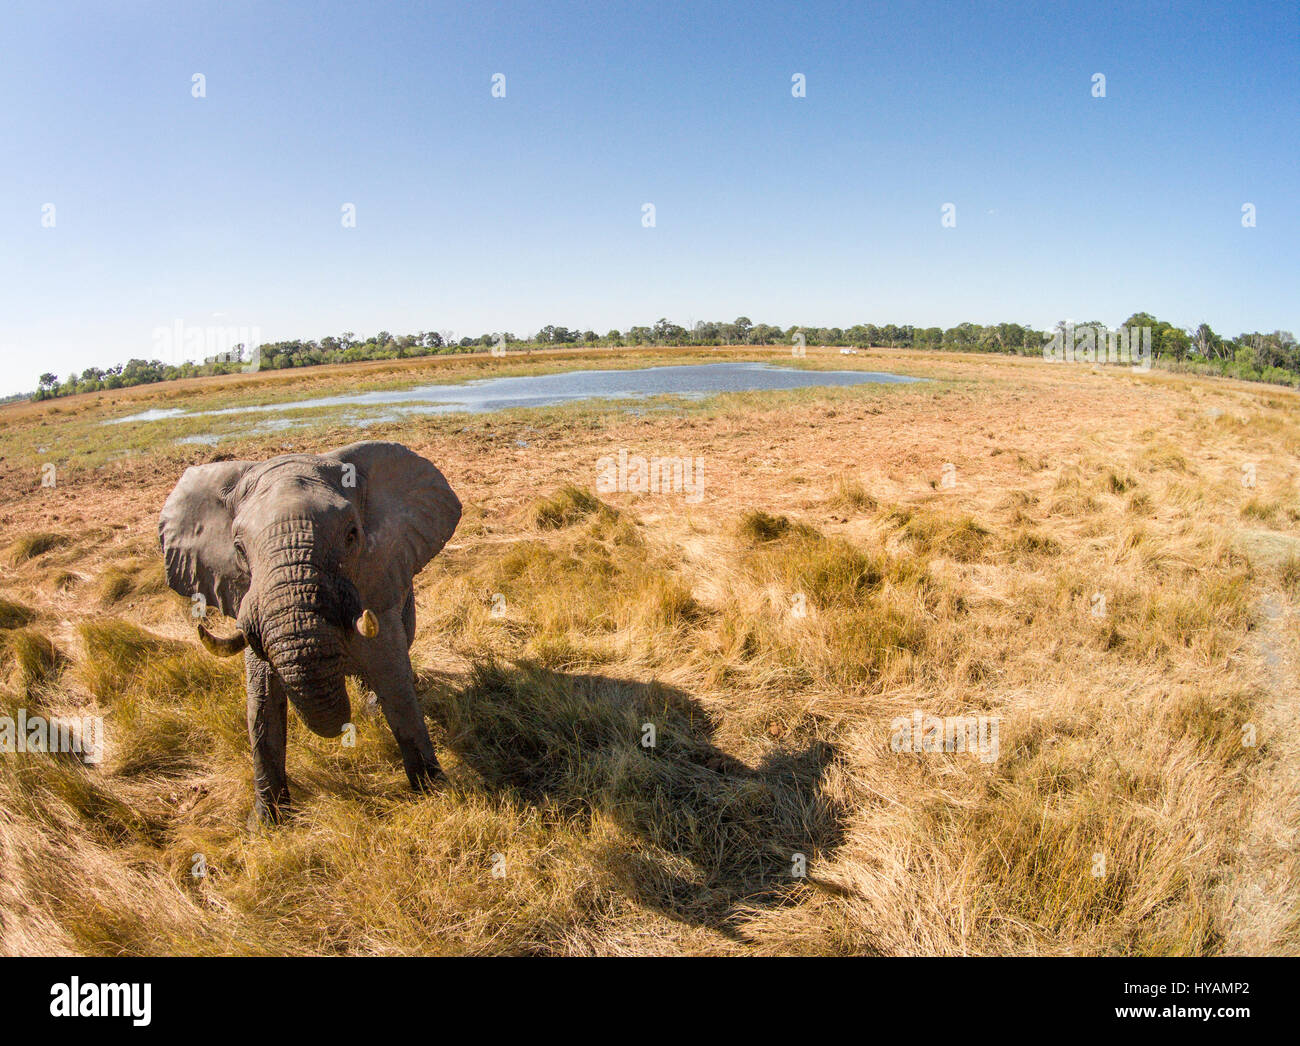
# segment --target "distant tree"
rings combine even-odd
[[[687,333],[684,328],[669,321],[665,318],[661,318],[655,324],[652,330],[654,339],[657,344],[679,344],[686,339]]]
[[[1205,359],[1216,358],[1224,355],[1223,346],[1223,340],[1205,323],[1201,323],[1190,336],[1197,352]]]
[[[633,326],[624,333],[612,328],[602,337],[592,330],[549,325],[536,332],[537,344],[648,345],[789,344],[801,332],[807,344],[911,347],[916,349],[999,352],[1033,356],[1041,354],[1045,332],[1013,322],[983,326],[968,321],[951,328],[861,323],[847,329],[792,325],[785,329],[740,316],[733,324],[701,320],[688,330],[662,316],[653,326]],[[1242,333],[1232,340],[1220,336],[1204,323],[1186,330],[1142,311],[1129,316],[1123,327],[1152,329],[1152,353],[1172,368],[1218,373],[1300,387],[1300,345],[1290,331]],[[429,351],[480,351],[495,343],[497,336],[489,334],[455,340],[426,330],[395,337],[386,330],[359,342],[352,331],[315,340],[296,340],[258,345],[262,370],[424,355]],[[89,367],[60,381],[54,373],[41,374],[34,400],[218,373],[227,373],[250,356],[241,343],[226,361],[221,353],[201,365],[191,362],[175,365],[135,358],[108,368]],[[500,335],[508,345],[519,341],[509,332]],[[1055,326],[1062,334],[1068,325],[1062,320]],[[1105,327],[1099,323],[1073,325]]]
[[[1175,360],[1182,361],[1187,355],[1191,346],[1191,340],[1186,332],[1180,328],[1166,325],[1160,333],[1160,355],[1172,356]]]

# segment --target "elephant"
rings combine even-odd
[[[256,816],[264,823],[280,822],[290,803],[286,769],[287,702],[292,704],[305,726],[321,737],[337,737],[351,720],[345,677],[354,676],[373,691],[398,744],[411,788],[425,792],[442,774],[416,695],[408,650],[415,636],[414,576],[445,546],[459,523],[462,505],[439,469],[398,442],[364,441],[324,454],[285,454],[262,462],[226,461],[188,467],[163,506],[158,524],[168,586],[200,608],[214,607],[238,623],[238,633],[228,638],[214,635],[199,618],[197,636],[208,651],[221,657],[245,653],[248,733],[252,749]]]

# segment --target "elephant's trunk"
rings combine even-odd
[[[307,625],[292,633],[276,635],[267,645],[268,656],[285,686],[290,700],[307,727],[322,737],[336,737],[350,719],[350,705],[345,683],[342,645],[336,629],[326,622],[318,621]]]
[[[350,582],[313,558],[311,543],[293,534],[286,534],[264,561],[255,607],[256,630],[267,658],[271,661],[300,717],[313,732],[326,737],[336,737],[350,719],[350,706],[346,689],[343,629],[350,628],[362,613],[359,597]]]

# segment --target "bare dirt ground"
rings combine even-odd
[[[1300,399],[1277,388],[999,357],[888,352],[845,358],[809,351],[809,366],[892,370],[935,379],[920,385],[729,395],[680,410],[563,409],[415,420],[357,431],[325,418],[285,433],[192,447],[161,440],[122,457],[104,454],[134,426],[96,427],[101,415],[175,403],[174,388],[0,410],[1,597],[8,601],[6,706],[104,714],[110,755],[93,771],[35,753],[0,756],[9,824],[0,837],[0,931],[7,952],[940,953],[1295,953],[1299,935],[1297,694]],[[158,509],[186,463],[334,447],[359,438],[399,439],[440,465],[467,508],[459,533],[419,582],[421,691],[450,784],[436,797],[411,798],[382,723],[366,720],[352,751],[294,728],[289,757],[300,819],[276,832],[247,832],[249,768],[237,671],[194,650],[181,605],[160,584],[155,532]],[[596,492],[599,458],[619,452],[698,459],[705,490],[697,504],[676,493],[601,492],[596,507],[567,491]],[[988,763],[962,752],[894,752],[890,724],[916,713],[997,718],[1000,754]],[[185,395],[208,398],[355,387],[363,368],[324,368],[303,374],[197,380]],[[365,380],[433,380],[492,372],[495,360],[370,365]],[[655,362],[783,356],[750,348],[652,355]],[[662,748],[648,762],[639,741],[642,722],[658,721]],[[604,353],[530,362],[605,366]],[[53,462],[58,485],[41,487],[41,465]]]

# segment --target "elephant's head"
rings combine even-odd
[[[444,547],[460,520],[461,505],[437,467],[398,443],[361,442],[324,455],[286,455],[263,462],[222,462],[188,468],[165,504],[160,517],[160,536],[170,588],[187,597],[199,596],[239,623],[239,635],[217,640],[200,624],[199,636],[213,653],[236,654],[246,646],[273,666],[303,720],[316,732],[334,737],[349,719],[345,681],[345,647],[352,629],[373,637],[381,614],[404,599],[415,574]]]

